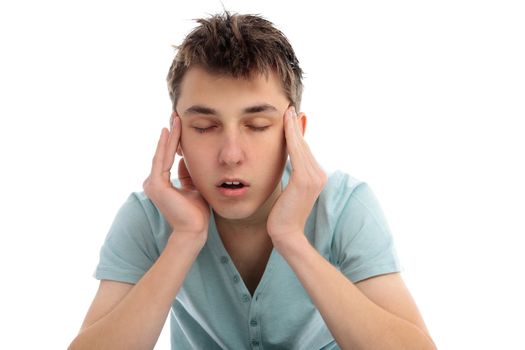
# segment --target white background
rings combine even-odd
[[[309,117],[306,140],[325,169],[339,168],[368,183],[380,201],[395,238],[406,281],[439,349],[525,349],[525,341],[520,335],[524,327],[523,238],[525,231],[525,156],[525,12],[521,1],[376,1],[344,2],[223,1],[226,8],[235,12],[263,14],[288,36],[305,71],[303,109]],[[131,191],[141,191],[161,128],[169,126],[170,106],[165,77],[174,54],[173,48],[195,25],[192,19],[222,10],[220,1],[54,1],[3,1],[0,6],[0,52],[1,252],[0,349],[65,349],[78,330],[99,282],[92,277],[102,242],[117,211]],[[163,332],[156,348],[169,348],[168,334]]]

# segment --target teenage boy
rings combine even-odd
[[[162,129],[149,176],[143,183],[144,192],[132,193],[117,214],[103,246],[95,277],[100,280],[100,286],[79,333],[71,345],[71,349],[150,349],[154,347],[166,318],[170,313],[172,349],[431,349],[435,348],[416,305],[402,280],[392,237],[379,205],[367,184],[339,171],[326,175],[314,158],[303,137],[307,123],[306,114],[299,113],[302,88],[302,72],[293,50],[285,36],[268,21],[258,16],[225,13],[197,21],[201,24],[185,38],[169,70],[168,85],[173,107],[169,130]],[[177,153],[182,157],[178,164],[178,180],[172,180],[171,171]]]

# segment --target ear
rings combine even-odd
[[[307,117],[305,113],[304,112],[300,112],[297,117],[298,119],[299,128],[300,128],[303,137],[304,137],[306,129],[307,121]]]

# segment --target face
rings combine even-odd
[[[280,82],[275,74],[255,76],[249,79],[231,77],[211,74],[199,67],[192,67],[186,72],[181,85],[181,93],[176,106],[176,113],[181,117],[182,125],[179,153],[183,157],[196,188],[218,214],[224,219],[254,221],[265,218],[281,192],[280,181],[287,157],[287,153],[283,125],[283,116],[290,103],[284,93]],[[234,195],[220,185],[229,179],[237,179],[245,185],[241,190],[234,191]]]

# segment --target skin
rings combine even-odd
[[[149,176],[143,183],[144,192],[161,212],[172,228],[172,233],[159,258],[136,285],[103,280],[78,335],[69,349],[152,349],[157,340],[172,303],[188,271],[206,242],[210,204],[215,212],[217,227],[224,244],[248,288],[253,291],[259,282],[271,249],[276,249],[292,268],[342,349],[436,349],[413,299],[398,273],[376,276],[354,284],[333,266],[310,245],[303,231],[308,216],[326,181],[326,176],[320,168],[303,137],[306,125],[306,116],[291,108],[275,75],[255,76],[250,79],[237,79],[209,74],[200,67],[192,67],[183,78],[181,96],[171,117],[170,130],[162,129]],[[248,194],[240,199],[222,198],[215,187],[223,176],[241,177],[250,183]],[[174,188],[171,183],[171,172],[177,151],[183,157],[178,164],[178,176],[183,188]],[[281,191],[280,180],[287,155],[292,163],[292,171],[288,185]],[[274,106],[264,112],[248,113],[247,108],[261,105]],[[209,133],[197,133],[195,127],[201,128],[215,126]],[[254,127],[270,126],[264,131],[252,131]]]
[[[266,80],[264,75],[252,80],[212,75],[201,68],[196,67],[189,70],[182,81],[181,92],[173,117],[180,116],[182,124],[180,144],[178,152],[183,158],[195,187],[214,210],[218,226],[223,227],[225,232],[248,232],[265,231],[267,218],[272,207],[281,193],[280,181],[287,157],[283,118],[290,102],[281,91],[280,82],[272,72]],[[247,194],[241,199],[227,198],[219,194],[216,184],[225,176],[241,178],[250,184]],[[262,111],[255,112],[248,109],[263,105]],[[306,115],[300,117],[306,122]]]
[[[222,239],[249,289],[253,292],[263,272],[271,247],[277,249],[294,271],[317,307],[341,348],[367,348],[380,349],[404,348],[431,349],[436,348],[416,307],[398,273],[379,276],[354,284],[327,261],[310,245],[304,233],[304,227],[308,216],[327,179],[303,138],[307,119],[304,113],[297,115],[284,96],[278,78],[272,74],[266,80],[262,76],[248,80],[212,75],[199,68],[194,68],[187,73],[182,85],[182,94],[173,117],[177,119],[180,114],[183,120],[179,154],[183,156],[194,185],[218,214],[217,226]],[[217,194],[216,181],[226,174],[253,181],[250,195],[245,198],[224,200]],[[283,192],[279,183],[287,153],[290,157],[292,171],[288,185]],[[261,113],[261,118],[244,112],[247,108],[259,104],[268,104],[275,107],[275,112]],[[251,131],[252,126],[268,126],[267,130],[260,132]],[[195,133],[195,128],[210,128],[208,133],[202,134]],[[258,242],[266,240],[269,244],[261,246]]]
[[[273,246],[270,232],[292,229],[284,227],[281,221],[288,222],[287,215],[297,215],[283,210],[283,204],[277,204],[282,194],[281,179],[288,154],[285,129],[286,111],[292,111],[278,78],[273,72],[267,76],[259,75],[252,79],[236,78],[211,74],[201,67],[193,67],[186,74],[181,85],[181,94],[172,117],[172,123],[180,118],[181,124],[180,143],[176,151],[183,157],[178,165],[187,171],[192,184],[214,211],[217,228],[225,247],[249,290],[253,293],[262,275]],[[217,186],[225,176],[239,178],[249,183],[248,192],[241,198],[227,198],[219,193]],[[306,116],[302,113],[294,119],[304,135]],[[294,202],[302,200],[300,196],[289,195]],[[269,221],[270,212],[274,214]]]

